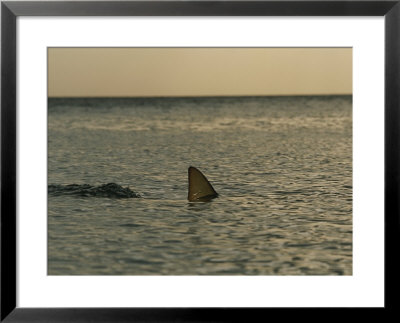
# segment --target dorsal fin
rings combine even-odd
[[[197,168],[193,167],[189,167],[188,172],[189,185],[188,200],[191,201],[205,201],[209,200],[218,196],[218,194],[207,179]]]

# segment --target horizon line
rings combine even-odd
[[[147,95],[139,96],[90,96],[92,95],[86,96],[47,96],[48,99],[80,99],[78,98],[86,99],[90,98],[91,99],[142,99],[161,98],[159,99],[166,98],[164,99],[173,98],[234,98],[257,97],[298,97],[319,96],[323,97],[332,96],[352,96],[354,93],[332,93],[328,94],[280,94],[258,95],[170,95],[166,96],[162,95],[158,96],[145,96]]]

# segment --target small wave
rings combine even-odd
[[[71,195],[85,197],[96,197],[119,198],[141,198],[140,194],[133,191],[128,187],[123,187],[117,184],[113,183],[103,184],[104,185],[95,186],[87,184],[81,184],[59,185],[50,184],[48,187],[48,193],[54,196],[67,195]]]

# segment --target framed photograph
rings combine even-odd
[[[234,321],[277,310],[304,313],[304,309],[372,308],[389,311],[397,308],[392,295],[399,285],[395,264],[399,241],[398,176],[399,168],[399,26],[400,4],[396,1],[143,1],[41,2],[3,1],[1,7],[1,78],[1,320],[6,322],[33,321],[71,322],[100,321]]]

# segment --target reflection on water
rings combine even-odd
[[[352,120],[351,97],[288,97],[280,98],[97,99],[50,99],[49,104],[49,173],[48,183],[57,187],[75,184],[97,187],[112,182],[140,194],[140,198],[97,197],[62,194],[49,194],[49,263],[49,274],[54,275],[292,275],[352,275]],[[187,201],[187,169],[190,165],[198,167],[208,178],[220,196],[208,203],[192,203]]]

